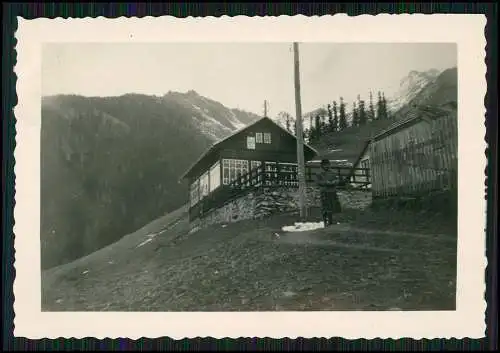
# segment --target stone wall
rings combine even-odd
[[[257,195],[255,206],[255,218],[262,218],[273,214],[289,212],[295,211],[299,209],[299,194],[297,188],[272,188],[268,189],[266,188]],[[314,207],[320,204],[319,190],[314,187],[306,187],[306,207]]]
[[[264,189],[249,193],[228,203],[221,207],[208,213],[202,218],[192,222],[191,228],[205,227],[214,224],[222,224],[251,219],[261,219],[276,214],[297,211],[299,208],[299,196],[297,188],[264,188]],[[371,202],[371,191],[366,191],[356,190],[350,192],[340,191],[338,194],[343,209],[362,209],[370,206]],[[318,188],[310,186],[306,188],[306,206],[309,208],[319,208],[321,204],[320,199],[320,193]]]

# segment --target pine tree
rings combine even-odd
[[[377,120],[385,119],[384,118],[383,103],[382,99],[382,95],[380,91],[378,93],[377,110]]]
[[[347,128],[348,126],[346,112],[345,107],[345,102],[344,102],[342,97],[340,97],[339,117],[339,131],[341,131]]]
[[[358,121],[359,125],[365,125],[367,122],[367,116],[365,108],[365,104],[364,100],[362,100],[361,101],[360,96],[358,96]]]
[[[333,103],[333,116],[332,131],[336,132],[337,131],[339,130],[339,121],[338,117],[337,104],[335,100]]]
[[[356,106],[356,102],[353,102],[352,117],[352,121],[351,126],[356,127],[354,126],[359,126],[359,119],[358,110]]]
[[[334,126],[333,117],[332,108],[330,104],[327,105],[328,119],[328,131],[333,132],[331,131],[336,131],[334,130]]]
[[[371,121],[375,120],[376,119],[373,102],[372,92],[370,90],[370,100],[369,105],[368,120]]]
[[[385,96],[385,95],[382,91],[382,98],[383,114],[384,118],[387,119],[389,118],[389,116],[387,108],[387,102]]]
[[[321,134],[321,119],[319,114],[318,113],[315,117],[315,138],[316,140],[320,138]]]
[[[319,115],[320,117],[320,127],[321,135],[323,135],[326,131],[325,127],[326,125],[325,120],[325,116],[323,111],[320,111]]]

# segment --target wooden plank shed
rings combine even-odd
[[[381,198],[397,196],[417,196],[437,190],[451,189],[457,187],[457,117],[456,110],[428,107],[413,108],[406,117],[396,122],[386,130],[373,137],[369,145],[369,155],[373,197]]]

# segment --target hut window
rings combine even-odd
[[[263,138],[262,133],[258,132],[260,133],[256,133],[256,143],[263,143]]]
[[[210,172],[210,192],[211,192],[220,186],[220,162],[218,161],[211,167]]]
[[[207,172],[203,174],[200,179],[200,197],[202,198],[208,195],[209,191],[209,173]]]
[[[257,168],[261,166],[262,164],[262,162],[260,161],[251,161],[251,168],[252,170]]]
[[[199,180],[197,179],[191,184],[190,193],[190,205],[193,206],[198,203],[199,199]]]
[[[271,144],[271,134],[269,133],[264,133],[264,143],[267,144]]]
[[[242,175],[248,172],[248,160],[227,159],[223,159],[223,184],[228,185],[229,183],[237,178],[238,174]]]
[[[250,149],[255,149],[255,137],[249,136],[247,138],[247,148]]]

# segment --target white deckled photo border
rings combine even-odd
[[[480,338],[485,336],[485,270],[487,263],[485,252],[486,204],[484,192],[485,168],[487,164],[484,120],[486,111],[484,104],[486,91],[485,36],[486,17],[482,15],[417,14],[348,16],[340,14],[335,16],[223,17],[185,18],[163,17],[125,18],[42,19],[28,20],[18,18],[16,75],[18,103],[14,110],[16,120],[14,233],[16,277],[14,283],[15,336],[31,338],[86,337],[107,338],[127,337],[133,339],[144,337],[154,338],[167,336],[174,339],[200,337],[264,337],[279,338],[342,337],[348,339],[397,338]],[[172,312],[165,313],[131,312],[41,312],[40,228],[40,156],[42,43],[57,43],[99,42],[103,43],[178,42],[374,42],[397,43],[413,42],[456,43],[458,75],[458,221],[457,294],[456,311],[374,312]]]

